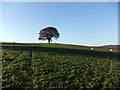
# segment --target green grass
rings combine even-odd
[[[42,44],[34,43],[2,43],[2,67],[3,65],[2,72],[3,76],[2,74],[3,82],[2,80],[3,89],[6,88],[10,88],[19,89],[17,88],[26,89],[48,89],[86,89],[84,88],[93,89],[99,89],[110,88],[115,89],[120,88],[120,64],[119,57],[120,53],[116,51],[110,52],[108,51],[110,50],[94,47],[94,50],[91,50],[91,47],[83,46],[72,45],[62,44],[46,44],[40,43]]]

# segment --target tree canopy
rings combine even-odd
[[[60,37],[60,34],[59,34],[57,29],[53,27],[47,27],[42,29],[41,29],[39,34],[39,38],[37,39],[42,40],[48,40],[48,42],[49,44],[51,40],[52,41],[53,36],[56,40],[57,39]]]

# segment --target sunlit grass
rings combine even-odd
[[[3,82],[3,88],[11,88],[9,87],[16,89],[21,88],[28,89],[26,88],[34,89],[32,88],[43,89],[72,89],[86,89],[84,88],[93,89],[101,89],[108,88],[112,89],[116,88],[120,88],[120,80],[119,82],[120,76],[120,62],[118,58],[120,54],[120,53],[116,52],[110,52],[101,48],[93,47],[95,49],[91,50],[91,47],[81,46],[70,45],[60,44],[39,44],[35,44],[9,43],[5,43],[7,44],[3,44],[2,51],[2,64],[3,68],[2,72]]]

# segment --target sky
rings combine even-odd
[[[53,43],[72,44],[80,45],[93,46],[109,45],[113,45],[118,44],[118,2],[2,2],[2,13],[2,28],[0,28],[0,41],[5,42],[11,42],[32,43],[47,43],[47,41],[42,41],[38,40],[40,30],[46,27],[52,26],[53,27],[57,28],[57,29],[60,34],[60,39],[56,40],[53,39]]]

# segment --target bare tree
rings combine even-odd
[[[57,29],[53,27],[47,27],[43,29],[42,28],[39,34],[39,38],[37,39],[42,40],[48,40],[48,42],[49,44],[51,40],[52,41],[53,36],[55,39],[58,39],[60,36]]]

